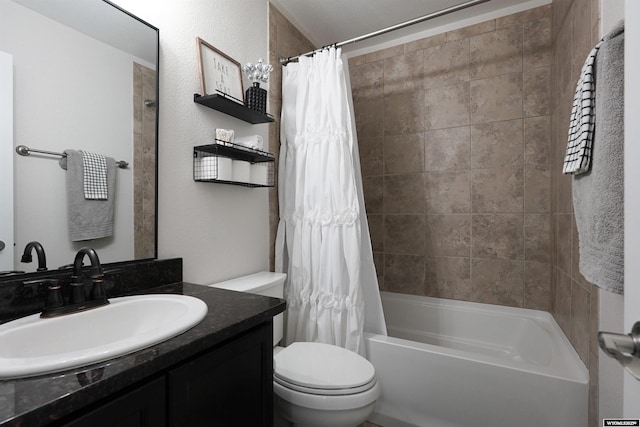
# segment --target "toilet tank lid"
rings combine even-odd
[[[236,278],[221,282],[211,284],[210,286],[218,288],[232,290],[241,292],[258,293],[264,289],[271,287],[275,283],[282,281],[286,278],[286,274],[282,273],[270,272],[263,271],[249,275]]]

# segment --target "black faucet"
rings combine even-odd
[[[91,248],[86,247],[80,249],[75,256],[73,267],[73,273],[71,279],[71,303],[83,303],[85,300],[84,284],[82,274],[83,260],[86,255],[91,263],[90,277],[93,282],[93,285],[90,296],[91,300],[107,301],[103,286],[104,273],[97,254],[95,250]]]
[[[22,263],[28,263],[32,262],[32,250],[35,249],[37,255],[38,261],[38,266],[37,271],[47,271],[46,262],[46,257],[44,249],[42,245],[37,241],[32,241],[27,244],[24,250],[21,260]]]
[[[109,304],[103,285],[104,273],[97,254],[95,250],[91,248],[86,247],[80,249],[75,256],[73,266],[73,272],[71,277],[69,301],[65,304],[61,292],[61,286],[56,283],[52,283],[49,287],[49,294],[45,304],[45,308],[41,314],[43,318],[59,316],[98,307]],[[82,272],[84,256],[89,258],[91,265],[89,272],[89,277],[93,282],[90,294],[88,299],[85,292],[84,277]]]

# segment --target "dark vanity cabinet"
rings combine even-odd
[[[64,424],[65,427],[194,427],[205,426],[244,427],[270,427],[273,423],[272,401],[273,397],[272,382],[273,363],[272,354],[272,322],[267,322],[173,367],[159,377],[134,387],[117,397],[100,404],[89,412]]]
[[[123,394],[116,398],[63,425],[68,427],[166,427],[166,378],[162,376]]]
[[[169,426],[177,427],[186,426],[192,427],[207,426],[243,427],[250,426],[272,426],[273,422],[273,346],[272,322],[254,330],[218,349],[205,354],[169,372],[168,376],[169,388],[168,404]]]

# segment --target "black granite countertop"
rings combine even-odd
[[[14,380],[0,380],[0,426],[31,427],[50,425],[83,408],[124,390],[140,382],[158,375],[170,368],[183,362],[267,321],[285,309],[285,300],[185,283],[175,283],[145,290],[128,292],[129,295],[159,293],[183,294],[200,298],[208,304],[208,314],[198,325],[178,336],[143,350],[127,355],[89,366],[53,374]]]

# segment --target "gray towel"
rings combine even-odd
[[[602,288],[618,294],[623,293],[624,273],[624,201],[623,197],[624,181],[624,28],[622,21],[604,38],[596,59],[596,118],[591,171],[585,174],[574,176],[573,187],[573,202],[579,239],[580,271],[588,281]]]
[[[83,157],[81,152],[76,150],[65,150],[66,157],[60,160],[60,166],[66,170],[66,180],[69,236],[72,241],[80,241],[97,239],[112,236],[114,224],[114,201],[115,197],[111,197],[107,200],[86,200],[84,195],[83,174]],[[115,195],[116,163],[113,158],[107,157],[107,168],[108,194]]]

